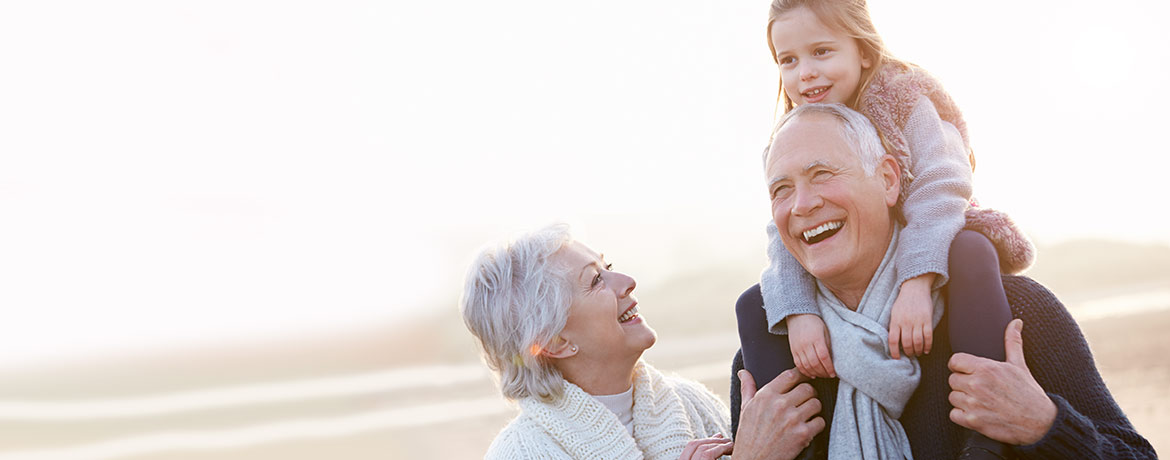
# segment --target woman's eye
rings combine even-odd
[[[590,287],[596,287],[602,280],[602,274],[600,269],[597,274],[593,279],[591,283]],[[613,266],[611,262],[603,267],[607,271],[612,271]]]

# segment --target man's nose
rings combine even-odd
[[[818,192],[812,187],[796,186],[795,193],[793,199],[793,205],[790,213],[795,216],[803,216],[808,215],[823,205],[823,200]]]

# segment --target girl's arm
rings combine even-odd
[[[815,303],[815,280],[786,249],[781,241],[779,231],[773,221],[767,224],[767,233],[769,238],[768,251],[769,264],[762,273],[760,285],[770,332],[777,334],[788,334],[787,325],[781,321],[792,315],[807,314],[819,316],[819,310]]]
[[[972,176],[968,152],[957,129],[951,124],[941,120],[934,106],[928,98],[924,96],[919,99],[902,130],[910,150],[909,168],[914,177],[907,189],[902,210],[907,222],[901,234],[896,256],[899,285],[910,279],[929,274],[935,274],[933,282],[935,288],[948,282],[947,261],[950,244],[964,224],[964,212],[969,205],[972,192]]]
[[[779,232],[774,223],[769,223],[767,229],[769,236],[769,265],[762,274],[760,285],[769,331],[775,334],[786,334],[795,367],[806,376],[828,378],[836,376],[831,357],[831,349],[827,329],[819,314],[819,309],[815,302],[815,280],[795,259],[782,244]]]

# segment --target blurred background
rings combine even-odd
[[[577,236],[637,279],[642,313],[661,336],[647,358],[660,367],[700,380],[726,398],[729,360],[737,347],[732,306],[739,293],[759,279],[769,212],[759,164],[775,109],[777,74],[764,39],[768,1],[547,2],[534,0],[417,2],[333,1],[82,2],[51,1],[0,4],[0,364],[0,459],[478,458],[514,411],[496,391],[456,310],[465,268],[482,244],[551,222],[570,222]],[[1170,7],[1160,2],[965,2],[871,1],[872,17],[892,52],[937,74],[964,110],[978,161],[975,193],[984,205],[1009,212],[1040,247],[1031,275],[1055,291],[1080,321],[1114,397],[1161,453],[1170,448],[1170,280],[1170,220],[1164,200],[1170,154],[1165,138],[1170,33],[1162,23]]]

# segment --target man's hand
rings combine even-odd
[[[1021,333],[1023,325],[1022,320],[1014,319],[1005,330],[1005,342],[1006,362],[1000,362],[963,353],[954,354],[948,364],[952,372],[949,381],[952,391],[948,397],[953,407],[949,417],[954,423],[976,431],[988,437],[1008,444],[1025,445],[1037,442],[1049,431],[1057,414],[1057,407],[1032,376],[1025,363]]]
[[[811,442],[814,436],[825,428],[825,421],[818,415],[822,407],[811,385],[801,382],[809,379],[794,369],[788,369],[758,391],[751,373],[743,369],[738,373],[741,383],[741,412],[733,459],[737,460],[752,459],[793,459]]]
[[[816,315],[810,314],[797,314],[786,317],[790,346],[796,367],[802,374],[811,377],[829,378],[836,377],[835,370],[832,363],[828,331],[822,319]]]
[[[716,434],[716,436],[689,441],[685,446],[678,460],[714,460],[721,456],[732,453],[733,446],[733,442],[729,439],[724,438],[722,434]]]
[[[929,273],[904,281],[892,307],[888,339],[890,356],[895,359],[900,359],[899,349],[903,348],[907,356],[917,356],[929,353],[932,347],[932,339],[933,327],[932,322],[933,304],[931,296],[931,288],[936,274]]]

